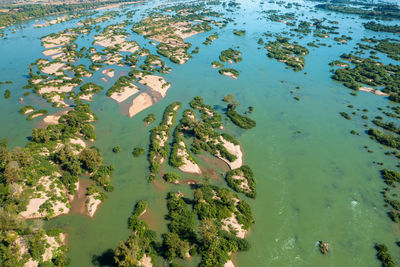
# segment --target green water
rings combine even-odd
[[[343,53],[349,53],[354,45],[364,36],[371,37],[378,34],[363,30],[361,23],[365,21],[357,17],[334,14],[309,12],[308,8],[286,10],[305,15],[299,19],[327,17],[340,22],[340,34],[346,34],[351,30],[353,39],[348,45],[336,45],[332,37],[323,41],[333,47],[310,48],[304,71],[296,73],[286,69],[284,64],[267,58],[265,49],[258,50],[257,41],[265,31],[279,32],[288,28],[283,25],[265,20],[258,10],[281,9],[277,4],[241,1],[241,8],[233,16],[237,25],[230,24],[218,32],[220,37],[209,46],[201,45],[205,37],[214,32],[200,34],[186,40],[200,47],[200,53],[183,65],[167,64],[174,69],[164,77],[172,84],[165,99],[131,119],[122,115],[121,107],[103,94],[95,96],[91,106],[99,119],[96,128],[98,139],[95,144],[102,152],[106,163],[116,166],[112,184],[115,189],[101,206],[93,219],[79,214],[71,214],[53,219],[46,224],[67,230],[70,249],[71,266],[91,266],[93,257],[98,257],[103,266],[107,266],[107,250],[114,248],[130,234],[125,224],[137,200],[149,201],[150,211],[147,218],[151,227],[161,234],[167,230],[164,218],[166,213],[165,196],[171,190],[180,190],[191,194],[187,185],[171,186],[158,180],[156,185],[147,183],[148,164],[145,157],[134,159],[130,153],[135,146],[149,147],[149,128],[141,120],[150,112],[156,114],[158,124],[166,106],[175,100],[184,103],[183,110],[194,96],[200,95],[219,112],[223,112],[223,96],[233,93],[241,104],[240,110],[244,112],[249,105],[256,107],[251,117],[257,121],[257,127],[251,130],[242,130],[227,121],[226,130],[242,142],[245,163],[251,166],[256,176],[258,195],[256,200],[249,200],[257,221],[247,236],[252,246],[250,251],[238,254],[234,259],[238,266],[379,266],[373,246],[376,241],[387,244],[394,257],[400,262],[394,242],[399,238],[399,229],[385,214],[383,198],[379,192],[384,185],[379,176],[380,166],[374,165],[372,161],[385,161],[385,167],[394,168],[396,161],[382,154],[386,149],[370,140],[365,133],[364,121],[358,117],[348,122],[338,115],[340,111],[348,111],[347,105],[352,104],[357,108],[370,110],[367,114],[371,119],[378,114],[377,107],[385,107],[388,103],[385,98],[361,92],[356,97],[349,95],[349,90],[331,80],[328,63]],[[24,145],[37,121],[28,122],[16,112],[21,106],[18,102],[24,91],[20,88],[26,84],[27,65],[41,56],[40,36],[74,26],[77,20],[40,29],[33,29],[34,22],[27,23],[25,28],[0,41],[1,60],[0,65],[0,80],[14,80],[14,85],[2,86],[0,93],[10,87],[12,98],[7,101],[0,96],[0,136],[8,139],[11,146]],[[243,61],[234,67],[241,72],[237,81],[221,75],[209,64],[218,58],[220,51],[233,46],[240,46],[239,50],[243,52]],[[330,243],[331,251],[326,257],[321,255],[316,244],[320,239]],[[139,21],[143,10],[162,3],[157,1],[129,8],[140,10],[133,19]],[[49,109],[48,104],[31,95],[25,98],[25,104],[38,103]],[[232,30],[236,28],[247,30],[244,37],[233,36]],[[132,34],[132,39],[138,41],[141,46],[149,42],[140,36]],[[95,75],[90,79],[109,87],[112,83],[99,82],[100,75]],[[79,46],[91,44],[86,36],[78,41]],[[121,147],[121,154],[113,154],[110,149],[117,145]],[[348,134],[353,128],[362,135],[356,136]],[[305,44],[313,39],[309,36],[298,42]],[[366,153],[365,145],[375,153]],[[198,259],[194,258],[189,265],[195,265]],[[118,22],[124,18],[115,18],[112,23]],[[298,1],[305,6],[313,3]],[[297,95],[300,101],[292,99]],[[379,54],[387,62],[391,61]],[[158,259],[159,266],[164,264]]]

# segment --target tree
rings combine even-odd
[[[98,167],[102,164],[103,160],[98,150],[94,148],[89,148],[91,149],[86,149],[82,152],[80,156],[80,160],[82,164],[82,167],[88,171],[91,172],[95,171]]]
[[[138,258],[142,258],[143,254],[140,247],[139,246],[139,240],[135,236],[131,236],[126,242],[120,242],[120,243],[119,247],[115,250],[115,254],[114,259],[118,266],[124,267],[133,266],[139,266],[139,262]]]
[[[171,261],[172,260],[177,257],[183,258],[186,257],[189,252],[189,243],[186,241],[181,240],[177,233],[167,233],[163,235],[163,244],[164,254],[167,259]]]

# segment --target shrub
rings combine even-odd
[[[139,147],[136,147],[134,148],[132,153],[135,158],[136,158],[143,154],[144,153],[144,149]]]

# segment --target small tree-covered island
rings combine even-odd
[[[0,3],[0,125],[0,266],[9,267],[95,266],[146,267],[343,266],[400,266],[400,38],[400,6],[398,1],[342,0],[260,0],[142,1],[119,0],[63,1],[5,0]]]

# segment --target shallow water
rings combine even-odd
[[[245,111],[249,105],[256,107],[251,117],[257,121],[257,127],[251,130],[242,130],[227,121],[227,130],[241,141],[245,156],[245,163],[251,166],[256,176],[258,195],[256,200],[249,200],[257,220],[248,237],[252,246],[251,251],[237,254],[236,263],[241,266],[379,266],[373,246],[375,242],[386,243],[399,264],[400,262],[394,243],[399,238],[399,228],[386,216],[380,191],[384,185],[379,176],[380,166],[374,165],[373,161],[385,161],[385,167],[394,167],[396,162],[382,153],[386,149],[370,140],[365,133],[364,121],[359,116],[348,122],[338,115],[342,111],[350,112],[346,105],[352,104],[357,108],[367,108],[370,119],[377,115],[377,107],[387,106],[387,99],[362,92],[355,97],[343,86],[331,80],[328,63],[336,59],[344,52],[348,53],[359,39],[379,35],[363,29],[361,23],[365,21],[354,16],[322,12],[311,12],[303,8],[290,10],[305,16],[299,19],[327,17],[340,22],[340,34],[347,34],[351,30],[353,39],[346,45],[337,45],[331,38],[321,41],[333,47],[310,48],[304,71],[296,73],[285,68],[284,64],[268,58],[265,49],[258,50],[257,41],[265,31],[279,32],[285,29],[285,25],[261,19],[260,9],[279,9],[279,5],[257,2],[241,1],[241,9],[232,16],[237,24],[218,30],[219,38],[209,46],[201,44],[211,32],[199,34],[186,40],[199,47],[201,51],[185,64],[179,66],[167,61],[167,65],[173,68],[171,74],[163,75],[172,85],[165,99],[131,119],[123,115],[117,103],[105,97],[105,90],[94,98],[92,108],[99,118],[96,128],[98,138],[95,144],[102,152],[106,164],[113,164],[115,168],[112,184],[115,189],[101,206],[93,219],[74,213],[51,220],[46,225],[61,227],[67,231],[70,250],[71,266],[91,266],[94,259],[103,266],[109,265],[109,249],[113,249],[130,234],[125,224],[137,200],[149,201],[150,213],[144,216],[153,229],[160,233],[167,231],[164,217],[167,212],[165,197],[170,190],[180,190],[190,195],[188,185],[170,185],[158,180],[155,185],[147,182],[148,163],[145,156],[133,158],[131,153],[134,146],[149,147],[149,129],[160,122],[163,110],[172,101],[182,101],[181,113],[194,96],[200,95],[219,112],[223,112],[224,104],[221,99],[232,92],[240,103],[240,110]],[[0,80],[14,80],[14,85],[3,85],[0,90],[1,95],[7,87],[12,91],[12,99],[6,100],[0,97],[0,136],[8,139],[11,146],[24,145],[37,121],[28,122],[16,111],[22,106],[17,102],[24,92],[22,86],[26,84],[27,66],[41,56],[40,36],[74,26],[77,20],[38,29],[32,27],[37,22],[25,23],[27,27],[0,41],[1,60],[0,65]],[[233,67],[241,71],[238,80],[219,75],[217,70],[211,68],[211,62],[218,59],[219,51],[238,45],[244,60]],[[332,251],[323,257],[316,246],[319,240],[328,242]],[[130,8],[140,10],[133,20],[139,20],[142,10],[162,3],[157,1]],[[149,113],[154,113],[158,119],[147,128],[141,120]],[[25,98],[25,104],[40,103],[48,109],[50,105],[31,95]],[[132,39],[154,51],[148,41],[132,33]],[[108,88],[117,78],[110,79],[108,83],[99,82],[100,74],[89,78]],[[246,36],[239,37],[232,34],[232,29],[246,29]],[[78,41],[78,47],[91,45],[86,36]],[[121,146],[121,154],[112,154],[112,146]],[[303,45],[312,40],[311,36],[298,41]],[[361,136],[349,135],[354,128]],[[376,153],[366,153],[365,145]],[[195,257],[189,265],[195,265],[199,261]],[[313,5],[313,3],[298,1],[304,5]],[[292,96],[299,96],[301,100],[296,102]]]

